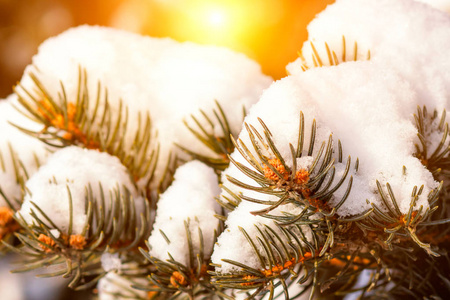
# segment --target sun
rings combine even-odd
[[[225,11],[217,9],[212,9],[212,10],[208,12],[208,16],[207,17],[208,23],[216,27],[220,27],[226,24],[226,15]]]

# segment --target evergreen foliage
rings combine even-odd
[[[251,213],[275,220],[276,230],[268,226],[257,226],[258,236],[251,236],[241,227],[242,232],[260,262],[260,268],[256,269],[233,260],[223,260],[238,267],[241,271],[229,274],[218,273],[205,255],[201,230],[192,231],[186,219],[185,226],[189,249],[189,264],[185,265],[173,259],[163,261],[149,255],[143,246],[150,233],[154,206],[148,198],[144,201],[144,213],[137,216],[130,194],[123,195],[116,191],[110,210],[105,210],[105,198],[97,199],[92,196],[91,188],[86,186],[86,210],[88,218],[81,235],[71,235],[71,226],[67,235],[55,236],[51,228],[58,228],[37,205],[32,213],[36,223],[29,225],[16,214],[14,226],[6,221],[1,225],[15,232],[16,240],[2,239],[4,247],[21,255],[26,259],[13,272],[24,272],[53,265],[55,270],[41,275],[71,277],[69,286],[77,289],[90,288],[106,273],[100,266],[100,256],[104,253],[119,253],[123,260],[132,262],[130,269],[144,278],[148,275],[148,284],[134,283],[133,288],[146,290],[150,299],[173,299],[186,297],[192,299],[232,299],[237,292],[242,291],[251,299],[267,294],[269,299],[281,298],[294,299],[309,292],[311,298],[339,298],[354,291],[354,283],[363,272],[370,271],[370,278],[359,290],[363,299],[412,297],[416,298],[443,299],[450,293],[449,274],[450,266],[447,252],[449,248],[448,171],[447,163],[449,147],[444,146],[449,132],[444,110],[439,122],[434,122],[439,113],[428,114],[426,108],[419,108],[415,116],[419,139],[416,155],[441,183],[440,187],[428,195],[429,208],[414,210],[415,201],[423,190],[416,186],[411,194],[411,208],[407,214],[401,214],[389,182],[384,186],[378,183],[378,193],[385,207],[372,206],[370,210],[351,218],[339,216],[339,209],[352,189],[352,172],[357,172],[359,163],[357,158],[353,166],[350,156],[344,161],[341,142],[330,139],[320,142],[315,139],[316,121],[310,126],[310,141],[304,141],[305,123],[301,112],[297,141],[290,143],[291,157],[283,157],[275,145],[270,129],[260,120],[264,132],[259,132],[250,124],[244,124],[251,141],[251,146],[233,138],[225,115],[218,102],[212,118],[201,112],[211,127],[220,126],[222,133],[219,137],[206,129],[193,117],[198,129],[187,126],[191,132],[221,158],[211,158],[190,151],[187,145],[178,145],[187,153],[213,167],[220,174],[231,162],[244,174],[254,180],[259,186],[252,186],[228,176],[229,181],[238,187],[278,197],[278,201],[267,201],[236,194],[218,200],[226,210],[232,210],[243,200],[267,205],[265,209]],[[150,121],[148,115],[135,135],[133,146],[128,149],[124,142],[127,116],[126,107],[114,117],[106,104],[103,112],[97,109],[100,100],[107,102],[107,98],[97,97],[93,114],[88,113],[89,101],[85,71],[80,69],[79,93],[75,99],[68,99],[62,86],[58,100],[52,99],[35,75],[36,92],[17,88],[22,110],[32,118],[45,126],[41,132],[26,132],[53,147],[77,146],[97,149],[118,157],[128,169],[131,177],[136,181],[151,172],[158,156],[156,150],[150,148]],[[434,149],[429,149],[424,131],[436,131],[442,133],[442,142]],[[27,176],[11,148],[18,183],[26,182]],[[273,214],[275,208],[289,204],[299,208],[297,214]],[[303,155],[310,156],[317,153],[308,169],[297,168],[296,161]],[[247,167],[227,156],[236,148],[253,168]],[[346,162],[345,171],[336,185],[334,161]],[[334,199],[333,193],[344,183],[348,176],[346,194],[340,199]],[[199,253],[194,252],[191,237],[194,233],[200,237]],[[302,285],[297,295],[288,294],[288,288],[296,284]],[[9,210],[17,207],[11,198]],[[157,179],[150,176],[148,185]],[[219,218],[226,220],[226,211]],[[217,236],[223,229],[222,225],[217,232]]]
[[[220,265],[211,263],[211,257],[206,253],[202,229],[193,229],[190,218],[184,222],[188,263],[179,262],[171,256],[165,261],[150,255],[148,240],[155,218],[155,212],[159,197],[170,185],[175,168],[182,163],[174,154],[166,163],[166,171],[157,179],[155,172],[159,152],[149,115],[129,116],[126,106],[121,103],[119,111],[115,113],[108,104],[107,89],[100,84],[93,94],[88,89],[87,72],[80,67],[77,96],[67,95],[63,84],[57,97],[52,96],[41,82],[38,73],[31,74],[35,89],[28,90],[18,85],[15,90],[21,106],[16,108],[44,128],[40,131],[31,131],[14,124],[18,128],[48,145],[51,150],[73,146],[101,151],[118,158],[125,167],[142,200],[142,209],[137,213],[136,201],[128,190],[113,190],[110,205],[100,184],[101,197],[94,197],[91,186],[85,186],[85,210],[87,218],[81,234],[73,234],[71,190],[67,188],[71,217],[68,232],[64,233],[36,203],[31,213],[34,221],[31,225],[19,214],[15,214],[23,199],[8,199],[0,188],[0,193],[9,205],[0,209],[0,236],[2,240],[2,251],[14,251],[24,258],[13,272],[25,272],[37,269],[43,270],[42,277],[62,276],[70,279],[68,286],[75,289],[91,289],[109,270],[102,269],[101,258],[103,254],[118,255],[123,265],[120,275],[128,279],[130,285],[116,284],[133,295],[117,293],[117,297],[136,299],[234,299],[242,294],[248,299],[299,299],[306,295],[311,299],[342,299],[346,295],[359,291],[359,299],[446,299],[450,293],[450,260],[448,254],[450,247],[450,162],[448,139],[449,132],[445,111],[429,113],[426,107],[418,108],[414,118],[418,134],[415,155],[441,184],[427,195],[429,207],[417,207],[416,203],[423,190],[423,186],[415,186],[411,192],[409,211],[402,214],[391,184],[377,182],[377,196],[383,205],[370,204],[371,208],[351,217],[340,214],[340,209],[352,191],[353,175],[357,174],[360,163],[358,158],[344,157],[343,144],[331,135],[324,142],[316,138],[317,125],[315,119],[309,127],[301,111],[297,138],[289,143],[290,155],[282,155],[268,126],[259,118],[259,125],[264,129],[260,132],[250,122],[243,125],[251,143],[244,143],[230,127],[227,117],[218,100],[212,113],[201,111],[202,121],[192,115],[192,123],[185,121],[187,129],[210,150],[210,155],[191,151],[188,145],[175,145],[194,159],[199,160],[213,168],[219,176],[231,163],[246,177],[254,181],[254,186],[227,174],[226,181],[241,189],[252,192],[252,196],[234,192],[225,186],[223,195],[217,201],[222,207],[222,213],[216,216],[220,221],[213,243],[224,230],[228,215],[242,202],[258,203],[265,207],[250,213],[273,221],[274,227],[255,224],[257,234],[253,235],[243,228],[239,228],[259,264],[258,268],[227,258],[222,261],[235,266],[239,271],[226,273],[219,271]],[[25,183],[29,177],[25,167],[10,146],[10,153],[0,153],[0,168],[5,169],[5,161],[11,159],[17,182],[26,194]],[[325,45],[330,66],[346,60],[346,42],[343,36],[344,56],[340,59]],[[312,42],[314,68],[325,64]],[[126,128],[129,118],[138,119],[138,131],[130,133]],[[441,142],[434,146],[426,139],[431,133],[441,135]],[[313,157],[307,168],[296,165],[302,157]],[[248,165],[234,159],[229,155],[238,150]],[[345,165],[344,171],[337,176],[336,163]],[[343,188],[346,192],[337,198],[335,191]],[[358,59],[356,42],[353,49],[354,60]],[[131,145],[125,141],[128,135],[133,136]],[[282,210],[286,205],[292,208],[289,213]],[[195,246],[193,236],[198,237],[199,244]],[[313,67],[303,63],[304,70]],[[358,279],[368,278],[358,285]],[[266,195],[277,200],[266,200]],[[409,171],[404,166],[403,175]],[[161,231],[169,244],[169,238]]]

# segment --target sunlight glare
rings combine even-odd
[[[225,21],[225,14],[223,11],[219,10],[214,10],[210,12],[209,13],[208,20],[210,24],[215,26],[218,27],[224,25]]]

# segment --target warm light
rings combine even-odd
[[[252,21],[251,14],[248,6],[241,4],[241,1],[233,0],[219,1],[191,0],[188,5],[167,5],[168,8],[177,9],[170,20],[177,20],[168,23],[171,27],[172,37],[189,37],[190,41],[231,47],[236,49],[242,44],[240,39],[243,35],[247,35],[249,30],[248,26]]]
[[[208,44],[227,47],[243,53],[256,60],[261,64],[265,73],[271,75],[276,79],[286,76],[285,65],[297,58],[297,54],[306,38],[306,26],[311,20],[315,14],[324,9],[327,4],[335,0],[113,0],[117,1],[124,1],[127,5],[121,7],[121,13],[116,14],[115,23],[118,27],[134,30],[153,36],[170,37],[180,41],[190,41],[202,44]],[[126,6],[131,8],[127,14]],[[106,2],[111,0],[101,0]]]
[[[220,26],[224,24],[225,22],[225,13],[222,11],[217,10],[215,11],[211,11],[209,15],[209,23],[212,25],[216,26]]]

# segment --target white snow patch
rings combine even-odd
[[[47,155],[47,151],[44,144],[38,140],[26,134],[15,127],[11,123],[19,126],[28,130],[38,131],[42,129],[42,126],[31,121],[16,110],[13,106],[17,106],[17,96],[13,95],[4,100],[0,100],[0,153],[1,157],[0,162],[0,187],[6,196],[14,206],[16,200],[20,200],[22,195],[20,183],[16,180],[16,170],[13,163],[13,157],[15,157],[17,162],[22,162],[26,169],[26,171],[30,176],[35,173],[38,167],[36,159],[41,163],[45,162]],[[0,206],[7,206],[6,202],[0,194]],[[18,166],[19,176],[25,176],[24,172],[20,170],[20,166]]]
[[[273,79],[262,74],[259,65],[243,55],[221,47],[197,45],[189,42],[181,43],[167,38],[163,39],[146,37],[116,29],[88,26],[81,26],[67,31],[56,37],[48,39],[39,48],[38,54],[33,57],[33,63],[39,71],[38,76],[50,94],[55,96],[60,89],[60,81],[64,84],[69,100],[75,98],[78,79],[78,66],[87,69],[89,90],[91,98],[95,98],[98,80],[108,89],[109,101],[114,115],[118,110],[120,98],[128,108],[127,144],[131,145],[138,125],[138,113],[144,115],[148,112],[152,120],[153,132],[158,132],[159,138],[154,140],[153,145],[160,144],[160,153],[156,175],[156,179],[163,172],[171,151],[181,157],[186,158],[186,154],[172,144],[177,143],[197,152],[211,153],[186,127],[182,122],[184,118],[192,125],[191,114],[196,115],[203,125],[208,126],[200,114],[200,108],[209,114],[216,108],[215,99],[219,102],[228,117],[232,131],[238,132],[242,123],[242,107],[248,108],[257,101],[263,89],[269,86]],[[36,72],[34,66],[28,66],[20,84],[29,89],[32,84],[29,73]],[[215,130],[220,133],[219,125]]]
[[[317,16],[308,27],[309,39],[303,46],[302,52],[307,60],[311,58],[311,41],[321,52],[320,56],[326,58],[325,42],[342,58],[342,35],[346,38],[348,56],[355,40],[358,44],[358,56],[371,51],[371,60],[349,61],[338,65],[313,68],[303,72],[300,67],[301,58],[287,67],[291,75],[272,84],[263,94],[259,102],[253,106],[245,120],[262,134],[262,127],[257,119],[262,119],[269,129],[276,146],[288,165],[293,164],[288,144],[297,145],[299,114],[301,110],[305,117],[305,146],[302,155],[306,155],[305,149],[309,146],[310,129],[314,118],[317,122],[316,142],[312,156],[316,156],[321,143],[333,134],[336,175],[332,187],[342,178],[347,158],[351,158],[351,169],[343,184],[335,193],[330,203],[334,206],[344,197],[351,175],[353,179],[351,191],[346,201],[338,210],[339,217],[353,216],[367,211],[371,206],[367,201],[385,209],[377,190],[377,180],[387,194],[386,183],[390,184],[402,214],[408,213],[411,203],[411,193],[415,187],[423,187],[423,192],[418,198],[415,209],[428,209],[427,195],[439,185],[430,173],[415,156],[415,143],[419,142],[413,116],[417,111],[417,106],[426,105],[430,112],[450,109],[450,61],[444,49],[450,49],[450,16],[423,4],[407,0],[390,1],[356,0],[338,0]],[[225,232],[221,235],[213,255],[213,262],[219,264],[224,257],[257,267],[253,253],[249,250],[238,251],[226,249],[245,242],[238,228],[242,224],[247,231],[247,221],[258,223],[250,214],[249,204],[244,201],[229,215]],[[263,200],[267,199],[267,195],[259,195],[231,184],[225,177],[230,176],[247,184],[258,186],[232,164],[224,173],[223,180],[225,186],[235,193]],[[239,137],[254,153],[247,131],[243,130]],[[343,162],[338,162],[337,149],[338,139],[343,143]],[[429,133],[430,146],[438,145],[441,135]],[[236,150],[231,156],[237,161],[251,167]],[[224,265],[216,271],[228,272],[239,268]],[[359,157],[359,170],[355,171],[355,162]],[[289,211],[287,207],[280,206],[279,209]]]
[[[430,5],[437,9],[450,13],[450,1],[448,0],[416,0],[416,1],[425,3]]]
[[[104,192],[106,210],[110,206],[111,192],[118,190],[124,192],[124,188],[128,189],[133,196],[137,197],[137,192],[131,181],[127,170],[120,162],[118,158],[95,150],[89,150],[71,146],[55,152],[48,160],[26,183],[27,192],[22,206],[18,213],[29,223],[35,222],[30,213],[32,209],[39,215],[32,202],[39,206],[58,228],[67,233],[70,219],[69,206],[69,192],[72,199],[73,213],[73,229],[72,234],[80,234],[83,230],[86,220],[86,188],[90,185],[95,198],[100,199],[100,183]]]
[[[146,298],[147,292],[145,291],[139,290],[132,288],[132,285],[136,283],[145,284],[147,279],[136,279],[132,280],[122,275],[115,272],[108,272],[105,276],[100,279],[97,286],[98,292],[99,300],[123,300],[133,298],[143,299]]]
[[[119,271],[121,271],[120,270],[122,263],[119,257],[119,253],[113,253],[115,254],[107,253],[103,253],[101,257],[102,268],[107,272],[114,271],[114,270]]]
[[[184,221],[188,221],[191,234],[194,254],[199,253],[199,238],[198,229],[201,229],[205,247],[204,252],[206,257],[209,257],[212,251],[213,244],[214,232],[218,227],[218,220],[213,216],[220,212],[220,208],[215,199],[220,193],[216,175],[212,169],[197,161],[192,161],[178,168],[174,176],[174,181],[170,187],[160,196],[158,203],[157,214],[153,230],[149,240],[151,255],[161,260],[165,260],[169,259],[168,252],[177,261],[188,266],[188,245]],[[162,230],[171,243],[167,242],[160,231]]]

